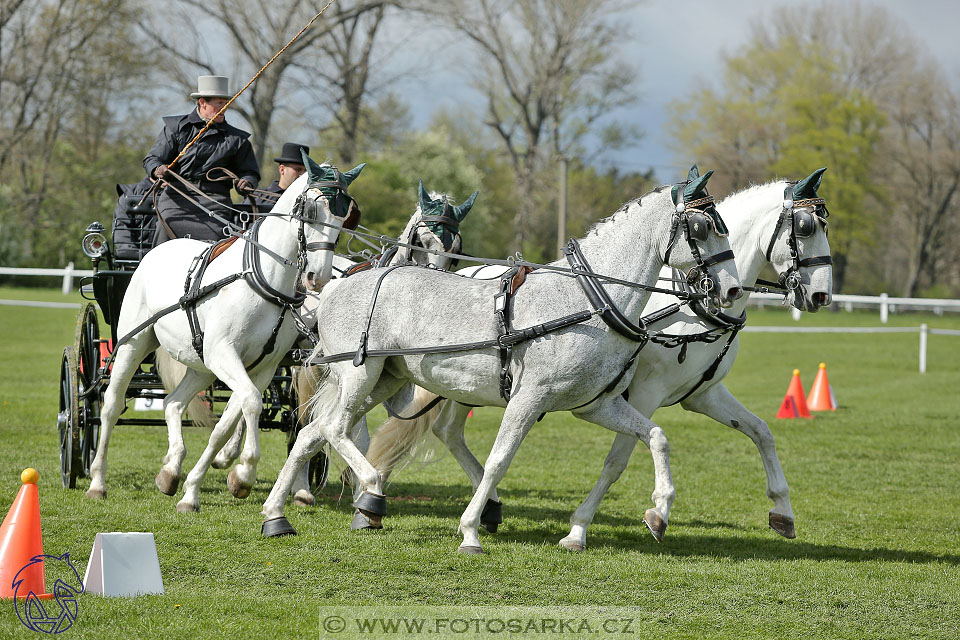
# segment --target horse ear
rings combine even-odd
[[[309,180],[313,182],[321,180],[324,172],[323,168],[309,157],[305,150],[302,147],[300,150],[304,165],[307,169]]]
[[[706,196],[706,185],[715,170],[711,170],[697,178],[684,188],[684,201],[690,201]]]
[[[472,208],[480,191],[476,191],[466,200],[461,205],[453,207],[454,215],[459,223],[466,217],[466,216]]]
[[[427,191],[426,191],[421,178],[420,178],[418,186],[418,200],[421,212],[421,213],[425,213],[428,204],[432,202]]]
[[[818,197],[817,192],[821,182],[823,173],[827,170],[825,166],[813,172],[812,174],[795,185],[793,192],[795,199],[814,198]]]
[[[352,169],[342,174],[343,179],[346,185],[349,186],[361,172],[366,165],[366,163],[361,163]]]
[[[695,164],[691,166],[691,167],[688,173],[687,180],[691,182],[700,177],[698,166]]]

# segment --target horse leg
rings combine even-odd
[[[130,381],[138,369],[140,362],[159,345],[151,329],[147,329],[129,342],[118,347],[110,376],[110,382],[104,395],[104,402],[100,417],[101,423],[98,447],[90,469],[91,481],[86,497],[93,499],[102,499],[106,498],[105,476],[107,468],[106,457],[112,431],[120,414],[125,406],[125,394]]]
[[[351,467],[356,478],[360,493],[382,500],[382,483],[378,472],[365,458],[350,437],[358,417],[389,396],[402,384],[401,380],[388,376],[381,377],[383,360],[369,360],[361,369],[351,370],[339,381],[330,376],[317,388],[313,400],[315,418],[300,433],[262,509],[264,518],[263,535],[270,536],[294,534],[294,530],[283,516],[285,500],[301,467],[305,466],[326,440]],[[367,511],[371,526],[379,527],[382,515]]]
[[[570,517],[571,529],[569,534],[559,542],[560,546],[572,551],[581,551],[585,549],[587,529],[591,523],[600,504],[609,489],[619,478],[624,471],[638,441],[636,437],[618,433],[606,458],[600,477],[587,497]],[[643,398],[652,396],[647,393],[634,407],[644,415],[650,417],[659,405],[650,406],[650,402],[644,403]]]
[[[184,486],[184,495],[177,505],[177,511],[181,513],[199,511],[199,488],[211,461],[216,452],[228,438],[230,430],[236,419],[241,416],[242,409],[240,399],[231,396],[219,420],[211,433],[208,445],[193,468],[188,474]]]
[[[541,412],[541,402],[529,401],[519,393],[513,397],[507,405],[499,431],[485,465],[483,475],[471,500],[461,517],[459,529],[464,538],[458,549],[458,553],[471,554],[483,554],[478,533],[482,512],[491,494],[505,474],[519,446]]]
[[[182,464],[186,454],[182,430],[182,417],[190,402],[194,400],[198,392],[210,385],[214,378],[211,374],[203,373],[191,369],[187,369],[182,379],[164,401],[164,410],[168,431],[168,450],[162,461],[162,466],[155,480],[156,485],[160,492],[171,496],[176,493],[182,475]]]
[[[466,420],[472,408],[447,399],[442,403],[440,414],[432,426],[433,432],[445,445],[460,465],[472,483],[475,493],[484,474],[484,467],[467,446],[464,435]],[[483,508],[480,521],[481,526],[490,533],[495,533],[502,522],[502,504],[499,500],[496,487],[494,487]]]
[[[240,455],[238,464],[231,471],[228,476],[228,487],[234,497],[242,499],[248,496],[256,480],[256,467],[261,455],[259,444],[259,421],[260,409],[258,408],[255,414],[248,407],[244,412],[245,432],[246,436],[243,450]],[[262,398],[260,390],[268,385],[275,372],[275,367],[269,367],[261,366],[253,375],[252,383],[255,385],[257,401],[260,404]]]
[[[252,463],[253,473],[255,477],[255,465],[260,456],[257,433],[251,438],[250,432],[258,429],[259,416],[262,410],[262,396],[258,386],[248,375],[238,354],[225,348],[212,353],[207,365],[213,374],[225,383],[232,392],[227,408],[211,434],[208,444],[195,465],[188,475],[184,487],[184,496],[178,504],[178,511],[189,511],[198,510],[199,506],[198,497],[199,487],[216,454],[227,440],[238,410],[242,413],[247,428],[247,444],[250,449],[244,462]],[[273,372],[261,364],[255,374],[256,381],[265,386]],[[252,483],[253,478],[246,477],[240,480]]]
[[[769,525],[776,532],[789,539],[796,538],[794,516],[790,503],[788,486],[776,452],[775,439],[766,423],[743,406],[721,382],[701,393],[694,395],[683,402],[682,406],[686,409],[703,414],[748,436],[757,446],[765,469],[767,486],[766,495],[775,503],[769,514]]]
[[[243,441],[245,423],[238,418],[235,423],[233,432],[225,445],[218,453],[212,463],[212,468],[223,469],[230,467],[240,454],[241,448]]]
[[[655,478],[655,487],[652,497],[655,507],[646,511],[644,515],[644,521],[657,541],[661,541],[667,526],[670,508],[675,497],[675,491],[670,472],[669,461],[669,444],[665,435],[661,428],[647,418],[620,396],[616,396],[600,403],[596,408],[575,415],[585,420],[623,434],[641,439],[650,449],[654,464]]]

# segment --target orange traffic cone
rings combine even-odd
[[[43,561],[30,563],[35,557],[43,555],[38,490],[37,483],[39,475],[35,469],[29,468],[21,473],[22,486],[0,528],[0,598],[26,597],[32,592],[39,598],[52,598],[53,594],[45,593],[45,578]],[[14,587],[15,578],[20,585]]]
[[[807,399],[808,406],[811,411],[833,411],[837,409],[835,398],[829,383],[826,370],[826,364],[821,362],[809,395]]]
[[[778,418],[793,418],[795,417],[808,418],[812,417],[808,408],[798,369],[794,369],[792,378],[783,402],[777,415]],[[791,406],[792,404],[792,410],[788,404],[788,399]]]

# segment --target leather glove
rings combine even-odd
[[[236,183],[235,190],[242,196],[246,196],[250,194],[255,188],[247,179],[241,179]]]
[[[164,175],[169,171],[168,165],[162,164],[155,169],[153,173],[153,177],[157,179],[163,179]]]

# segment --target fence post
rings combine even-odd
[[[879,297],[880,297],[880,307],[881,323],[886,324],[888,320],[888,303],[887,301],[888,297],[888,293],[881,293]]]
[[[800,321],[802,312],[798,309],[795,307],[791,307],[791,315],[794,321]]]
[[[927,340],[928,332],[928,327],[926,323],[922,323],[920,327],[919,356],[919,373],[924,374],[926,371]]]
[[[62,288],[62,292],[65,296],[70,293],[72,289],[73,273],[74,268],[74,264],[71,260],[67,265],[64,270],[64,276]]]

